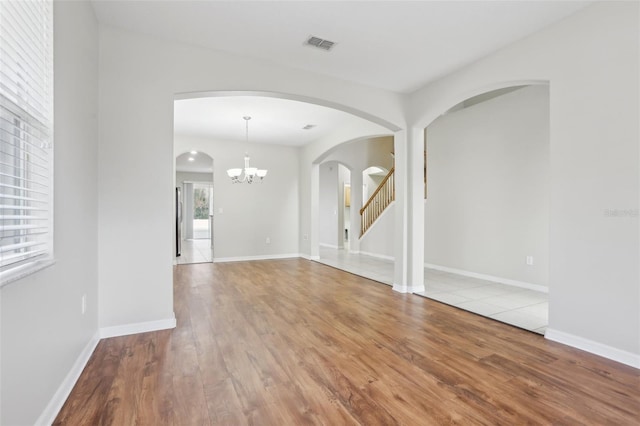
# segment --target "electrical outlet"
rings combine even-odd
[[[309,239],[308,236],[308,234],[304,234],[303,236],[303,240],[305,240],[305,241]]]
[[[84,294],[81,298],[81,312],[83,316],[86,312],[86,306],[87,308],[86,301],[86,294]]]
[[[534,261],[533,256],[527,256],[526,259],[526,264],[529,265],[533,265],[534,263]]]
[[[271,237],[267,237],[265,241],[266,244],[270,244],[271,243],[270,238]]]

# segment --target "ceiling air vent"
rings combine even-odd
[[[328,51],[332,49],[335,44],[336,43],[328,40],[326,40],[315,36],[311,36],[306,40],[305,44],[316,47],[323,50]]]
[[[317,126],[313,124],[308,124],[306,125],[301,129],[305,130],[309,130]]]

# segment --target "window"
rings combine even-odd
[[[53,260],[53,85],[53,22],[52,5],[50,1],[0,1],[0,286],[8,283],[51,264]]]

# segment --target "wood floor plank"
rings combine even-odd
[[[418,296],[395,293],[389,287],[313,262],[292,258],[287,260],[188,265],[174,267],[174,307],[178,324],[176,329],[101,340],[56,420],[55,425],[332,425],[437,425],[594,424],[637,425],[640,418],[640,371],[548,340],[543,337]]]

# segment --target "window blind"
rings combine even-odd
[[[0,1],[0,285],[31,272],[51,260],[53,256],[53,178],[53,161],[52,143],[53,135],[53,24],[52,3],[48,1]]]

